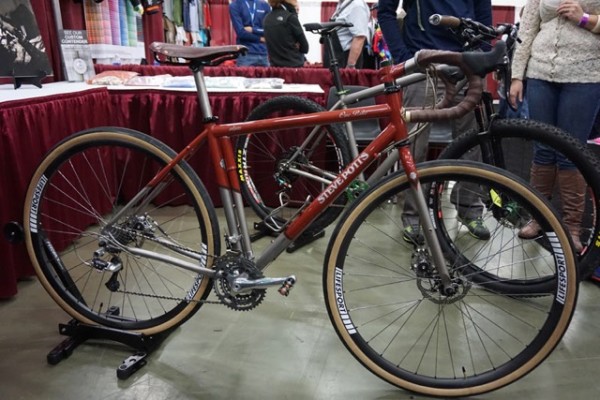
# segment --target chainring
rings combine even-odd
[[[256,267],[253,262],[238,255],[229,254],[218,258],[215,262],[215,268],[216,274],[214,280],[214,290],[221,303],[231,309],[238,311],[248,311],[253,309],[259,305],[265,297],[266,293],[266,289],[252,289],[248,292],[236,293],[231,289],[231,282],[236,278],[243,276],[249,279],[258,279],[263,278],[263,274]]]

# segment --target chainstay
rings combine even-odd
[[[181,298],[137,292],[120,290],[116,290],[117,293],[153,298],[165,300],[171,300],[180,302],[184,301],[190,303],[217,304],[224,305],[221,301],[201,300],[197,300]],[[137,232],[133,232],[136,236],[162,245],[168,248],[185,250],[189,252],[208,257],[215,257],[208,254],[203,253],[187,248],[188,247],[179,246],[173,243],[169,244],[161,243],[154,237]],[[166,234],[165,237],[169,237]]]

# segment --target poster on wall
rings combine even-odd
[[[29,0],[0,0],[0,76],[29,77],[41,77],[52,74],[52,71],[38,25]]]
[[[86,30],[59,30],[59,36],[61,51],[67,79],[70,81],[85,81],[93,77],[95,73],[90,47],[88,43],[87,34]]]

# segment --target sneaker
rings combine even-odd
[[[424,237],[421,232],[419,226],[413,226],[409,225],[404,228],[403,235],[403,240],[410,244],[417,245],[423,245],[425,242]]]
[[[459,216],[458,220],[466,226],[470,234],[475,238],[481,240],[489,240],[491,235],[489,229],[485,225],[482,218],[478,217],[473,219],[461,218]]]
[[[597,267],[594,271],[591,277],[589,278],[593,281],[600,283],[600,267]]]
[[[539,224],[534,220],[532,219],[524,226],[520,229],[518,233],[518,237],[522,239],[535,239],[539,237],[540,236],[541,228]]]

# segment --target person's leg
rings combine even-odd
[[[490,237],[490,233],[481,217],[483,213],[484,206],[481,200],[481,192],[477,184],[459,183],[453,187],[451,194],[451,201],[456,206],[458,214],[458,220],[466,226],[472,236],[481,240],[488,240]],[[452,121],[452,137],[455,138],[466,132],[479,129],[474,112],[470,112],[461,118]],[[464,158],[475,161],[481,161],[481,153],[478,147],[472,151]],[[455,97],[453,105],[457,104],[464,99],[464,90]],[[443,90],[442,86],[439,90]]]
[[[556,126],[568,132],[584,145],[593,129],[600,107],[600,83],[568,83],[562,84],[557,111],[556,122]]]
[[[236,61],[236,66],[262,66],[269,67],[268,59],[266,55],[254,54],[246,54],[246,55],[238,57]]]
[[[558,104],[559,88],[557,84],[535,79],[527,79],[527,101],[529,108],[529,118],[552,125],[556,125],[556,117]],[[557,156],[556,152],[552,147],[536,142],[533,147],[534,155],[530,172],[530,184],[547,198],[552,196],[557,178],[557,167],[556,169]],[[524,227],[520,229],[518,236],[523,239],[533,239],[539,236],[540,226],[535,220],[530,220]]]
[[[591,131],[589,137],[593,144],[600,144],[600,106],[599,104],[599,109],[596,115],[595,122]]]
[[[250,54],[245,54],[247,55],[240,55],[236,60],[236,65],[242,67],[247,66],[251,66],[253,61]]]
[[[562,85],[560,94],[557,121],[558,127],[565,130],[585,145],[594,123],[600,104],[600,83],[568,83]],[[585,196],[587,185],[584,178],[571,161],[565,158],[562,154],[558,153],[558,182],[563,212],[563,220],[571,235],[576,251],[581,251],[582,247],[580,240],[580,231],[585,205]]]
[[[532,163],[530,171],[530,181],[531,185],[547,198],[550,199],[553,193],[555,184],[557,179],[557,169],[555,164],[548,164],[544,165],[540,164]],[[540,233],[541,227],[536,221],[532,219],[523,227],[518,231],[518,236],[523,239],[533,239],[538,237]]]
[[[268,58],[269,57],[265,54],[266,55],[256,55],[256,60],[254,65],[256,66],[269,67],[270,65]]]
[[[546,123],[557,127],[557,116],[559,112],[560,87],[559,84],[536,79],[528,79],[527,82],[527,99],[530,119]],[[534,156],[533,163],[540,165],[548,165],[557,163],[557,155],[555,149],[537,142],[534,145]]]

